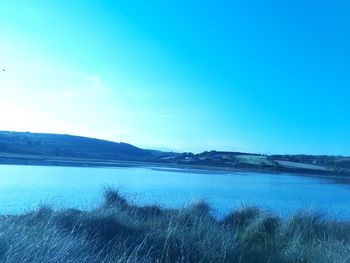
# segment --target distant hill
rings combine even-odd
[[[183,153],[170,157],[160,158],[160,160],[170,162],[174,164],[180,164],[204,166],[211,166],[227,168],[233,168],[253,170],[264,170],[284,172],[311,173],[315,173],[319,174],[334,173],[350,174],[350,157],[341,156],[311,155],[268,155],[237,152],[228,152],[211,150],[197,154],[189,153]]]
[[[97,139],[78,136],[55,134],[20,132],[16,132],[0,131],[0,152],[16,154],[22,154],[43,155],[65,157],[94,158],[124,160],[144,160],[150,157],[152,154],[147,151],[126,143],[119,143]]]
[[[138,162],[144,164],[148,163],[175,166],[227,169],[239,169],[259,171],[268,171],[327,174],[334,173],[350,174],[350,157],[341,156],[309,155],[266,155],[250,153],[219,151],[213,150],[196,154],[188,152],[181,153],[157,151],[158,150],[142,149],[129,144],[113,142],[99,139],[68,135],[37,133],[0,131],[0,164],[7,164],[53,165],[84,166],[117,166],[122,162],[127,164]]]

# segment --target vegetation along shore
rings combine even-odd
[[[334,262],[350,262],[350,222],[328,219],[318,212],[299,211],[283,219],[271,213],[252,206],[243,206],[233,211],[220,220],[212,216],[212,209],[206,202],[198,202],[181,209],[169,209],[156,206],[135,206],[114,189],[106,188],[104,192],[104,201],[97,208],[87,211],[73,209],[55,210],[48,206],[41,206],[33,211],[18,215],[2,215],[0,223],[0,262],[14,263],[23,262],[82,262],[205,262],[315,262],[319,263]]]

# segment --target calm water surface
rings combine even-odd
[[[145,167],[107,168],[57,167],[32,166],[0,165],[0,213],[18,213],[30,210],[41,204],[50,204],[57,208],[63,208],[72,207],[85,209],[94,207],[101,202],[102,187],[108,185],[116,187],[126,194],[137,204],[147,204],[156,203],[169,207],[182,207],[193,201],[205,199],[214,207],[219,215],[223,215],[233,208],[245,204],[254,204],[281,214],[289,213],[306,206],[315,209],[324,209],[329,215],[350,218],[350,186],[346,184],[337,184],[328,179],[286,174],[275,174],[240,172],[224,173],[155,169]]]

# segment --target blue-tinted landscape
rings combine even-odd
[[[350,263],[350,88],[350,4],[345,1],[308,0],[282,1],[220,1],[60,0],[0,0],[0,263],[308,263]]]
[[[312,155],[269,155],[222,151],[207,151],[199,154],[168,152],[138,148],[129,144],[65,135],[6,132],[0,132],[1,147],[0,170],[1,225],[4,236],[4,255],[15,262],[64,262],[68,261],[79,262],[240,262],[317,262],[346,262],[349,253],[350,213],[348,206],[350,201],[349,158],[344,156]],[[19,237],[20,241],[9,247]]]

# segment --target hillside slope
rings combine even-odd
[[[91,158],[113,159],[120,160],[143,160],[148,157],[151,153],[126,143],[119,143],[97,139],[78,136],[54,134],[35,133],[23,132],[14,132],[0,131],[0,152],[3,152],[17,154],[25,154],[42,155],[68,157]]]

